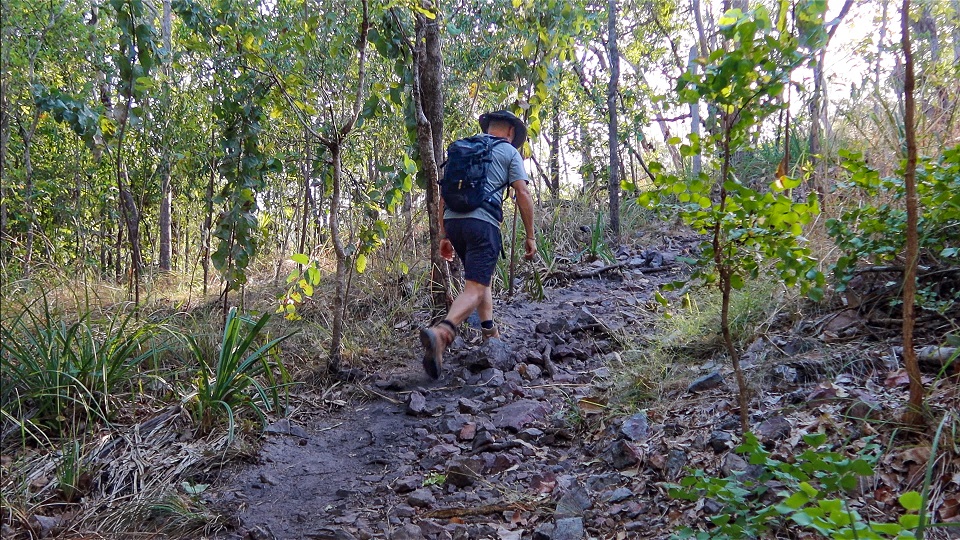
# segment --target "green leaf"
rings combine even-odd
[[[359,254],[356,256],[355,265],[356,271],[361,274],[364,272],[367,266],[367,257],[363,254]]]
[[[291,260],[294,262],[301,265],[308,265],[310,261],[307,255],[300,253],[292,255]]]
[[[921,494],[915,491],[911,491],[903,494],[898,498],[899,502],[906,510],[914,512],[920,511],[922,503],[922,498]]]

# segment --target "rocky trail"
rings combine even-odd
[[[505,337],[482,344],[473,336],[461,336],[446,356],[441,379],[433,381],[423,373],[415,350],[404,368],[340,386],[333,408],[329,396],[303,396],[301,407],[267,429],[254,463],[234,465],[204,494],[204,500],[227,520],[217,539],[425,539],[574,540],[584,538],[667,538],[679,522],[690,523],[718,509],[703,500],[693,504],[668,498],[666,483],[679,480],[688,465],[724,472],[749,469],[743,458],[731,451],[740,441],[736,389],[730,373],[710,362],[680,370],[688,376],[663,392],[668,398],[642,411],[607,402],[606,391],[614,385],[627,335],[641,342],[657,314],[649,307],[658,284],[676,279],[682,269],[668,253],[625,254],[615,269],[599,265],[578,271],[578,277],[548,291],[544,301],[497,302],[496,313]],[[891,415],[906,392],[901,384],[882,384],[868,392],[862,389],[897,369],[855,364],[856,375],[829,369],[831,354],[810,338],[769,336],[747,350],[745,362],[759,388],[753,430],[772,451],[792,452],[805,432],[842,433],[854,449],[875,431],[863,420]],[[921,457],[895,453],[889,457],[889,474],[878,488],[863,495],[875,509],[893,509],[896,490],[916,485]],[[940,495],[941,504],[950,504],[950,481]],[[825,336],[837,329],[818,328]]]

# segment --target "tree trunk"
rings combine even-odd
[[[7,88],[4,80],[0,77],[0,177],[6,177],[8,173],[4,170],[7,164],[7,153],[10,136],[10,128],[9,113],[7,95]],[[7,247],[10,243],[8,237],[8,215],[6,182],[0,182],[0,264],[7,262]]]
[[[339,220],[339,213],[341,200],[342,168],[341,144],[331,144],[327,147],[331,153],[332,167],[332,192],[330,198],[329,229],[336,259],[335,284],[336,289],[333,305],[333,319],[331,327],[331,342],[328,363],[328,371],[335,373],[340,371],[342,363],[342,347],[344,312],[346,302],[347,276],[349,261],[340,235]]]
[[[32,141],[39,117],[39,112],[37,112],[31,126],[27,129],[20,123],[19,130],[23,145],[24,185],[24,212],[27,218],[27,226],[25,242],[25,250],[23,275],[28,278],[31,274],[32,266],[33,247],[35,238],[35,218],[33,204],[33,198],[34,184],[32,158]]]
[[[438,185],[440,172],[438,166],[437,156],[442,154],[442,143],[438,154],[437,135],[428,115],[431,104],[436,107],[437,102],[441,100],[438,73],[428,74],[433,71],[439,72],[440,66],[431,63],[438,60],[439,41],[427,41],[427,34],[437,30],[429,28],[424,16],[417,14],[416,38],[413,48],[413,86],[412,90],[417,128],[417,141],[422,165],[427,178],[426,199],[430,240],[431,276],[431,292],[434,311],[438,313],[446,309],[452,301],[449,267],[439,253],[441,211]],[[437,48],[432,52],[428,50],[431,46]]]
[[[208,294],[208,290],[210,270],[211,242],[211,236],[213,213],[213,196],[215,179],[217,168],[216,161],[211,153],[210,165],[210,172],[205,195],[206,206],[203,224],[202,235],[202,252],[203,282],[203,293],[204,299]],[[216,144],[216,139],[215,130],[211,128],[211,151]]]
[[[618,11],[617,0],[608,0],[608,41],[610,65],[610,77],[607,95],[607,100],[609,119],[608,125],[610,162],[609,169],[609,228],[615,243],[619,243],[620,231],[619,206],[620,182],[619,174],[618,131],[617,101],[619,77],[619,54],[617,40],[617,19]]]
[[[700,136],[700,106],[699,101],[690,104],[691,124],[690,130],[692,135]],[[690,50],[688,60],[688,71],[695,75],[698,71],[698,64],[696,63],[697,53],[697,46],[693,45]],[[699,175],[702,169],[702,155],[698,151],[692,158],[692,166],[691,171],[693,175]]]
[[[951,34],[952,34],[954,66],[960,65],[960,0],[952,0],[952,4],[953,20],[951,26]]]
[[[313,151],[309,131],[305,129],[305,161],[303,173],[303,202],[300,229],[300,236],[298,244],[298,253],[306,254],[306,242],[308,219],[310,208],[309,204],[311,187]]]
[[[171,170],[172,166],[168,138],[165,134],[161,139],[164,143],[160,153],[161,185],[159,216],[159,271],[167,272],[171,271],[172,257],[172,221],[171,217],[172,205]],[[163,46],[165,50],[163,61],[164,75],[168,78],[172,76],[171,62],[172,58],[171,21],[171,0],[163,0],[161,28]],[[169,111],[170,99],[169,84],[164,90],[165,110]]]
[[[549,151],[549,189],[552,198],[556,200],[560,198],[560,101],[558,97],[555,97],[551,117],[551,137]]]
[[[907,218],[904,280],[903,289],[903,350],[904,364],[909,377],[909,400],[904,418],[905,423],[920,428],[924,425],[923,410],[924,391],[917,357],[913,345],[913,334],[916,318],[914,307],[916,292],[916,279],[918,259],[918,224],[919,206],[916,182],[917,151],[915,121],[915,77],[909,30],[910,0],[903,0],[901,17],[902,45],[904,56],[905,79],[904,86],[904,127],[907,150],[907,160],[904,177]]]

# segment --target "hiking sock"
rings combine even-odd
[[[459,333],[456,325],[450,321],[445,319],[438,323],[438,325],[444,325],[448,327],[452,333],[455,338]]]

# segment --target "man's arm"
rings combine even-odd
[[[534,210],[532,196],[527,188],[527,184],[525,180],[519,180],[512,183],[511,186],[514,190],[516,198],[516,204],[521,216],[525,231],[525,252],[524,257],[529,260],[533,259],[537,252],[534,224]]]

